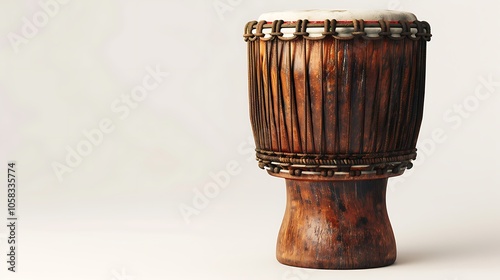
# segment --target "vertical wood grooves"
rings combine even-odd
[[[340,56],[338,60],[341,63],[340,88],[338,100],[339,115],[342,116],[342,121],[339,122],[340,132],[340,151],[338,152],[345,154],[349,153],[350,127],[350,117],[351,113],[350,110],[351,108],[350,103],[350,95],[352,75],[351,59],[346,59],[351,57],[350,41],[340,41],[341,51],[337,51]]]
[[[325,40],[324,45],[324,55],[323,59],[324,71],[324,79],[323,83],[325,88],[324,97],[323,117],[324,119],[323,125],[325,128],[324,138],[325,136],[325,152],[328,154],[332,154],[337,151],[336,146],[338,144],[337,137],[338,133],[337,132],[337,97],[338,93],[337,84],[337,76],[338,70],[337,64],[336,47],[337,41],[329,40]]]
[[[375,146],[376,136],[374,124],[376,124],[376,106],[375,108],[376,101],[378,81],[380,73],[378,68],[376,67],[380,58],[377,51],[379,47],[376,47],[379,42],[377,41],[368,41],[366,49],[366,58],[365,69],[366,73],[365,92],[365,113],[363,144],[363,153],[367,153],[375,150]]]
[[[384,56],[383,62],[381,65],[381,69],[382,75],[383,73],[381,92],[386,93],[381,95],[379,107],[382,110],[379,110],[381,119],[380,125],[378,126],[382,128],[378,131],[382,136],[378,146],[378,151],[383,151],[387,149],[388,140],[390,127],[390,114],[391,106],[390,102],[391,98],[390,94],[391,94],[390,90],[392,81],[392,65],[393,61],[392,56],[392,43],[388,40],[384,40],[384,48],[387,52]]]
[[[292,145],[291,140],[291,136],[289,132],[291,125],[287,121],[286,116],[290,114],[290,109],[288,105],[289,95],[287,95],[290,89],[288,86],[289,85],[288,81],[289,79],[286,75],[286,71],[282,71],[282,69],[287,69],[286,60],[286,51],[287,47],[284,41],[278,40],[278,45],[279,51],[277,55],[279,55],[279,60],[277,63],[277,74],[280,78],[280,82],[278,84],[280,88],[278,93],[279,97],[281,111],[280,112],[280,123],[281,133],[282,137],[285,137],[284,145],[281,151],[290,151]]]
[[[407,114],[408,118],[408,123],[411,124],[415,122],[417,118],[417,108],[415,108],[415,101],[418,97],[418,93],[414,86],[416,82],[418,70],[417,56],[413,55],[410,60],[411,68],[410,74],[411,76],[410,81],[408,85],[408,101],[409,101],[407,106],[408,110]],[[410,126],[406,126],[406,131],[404,137],[404,143],[412,145],[412,137],[413,137],[412,133],[414,128]],[[418,42],[413,41],[411,45],[412,47],[412,52],[418,50]]]
[[[262,129],[259,138],[263,145],[262,147],[268,148],[269,146],[267,140],[267,136],[266,138],[267,133],[261,133],[263,132],[267,132],[268,130],[267,124],[265,122],[265,104],[262,98],[263,90],[262,74],[263,70],[263,60],[261,48],[266,45],[262,41],[261,43],[257,42],[255,45],[257,48],[255,55],[257,64],[256,67],[259,72],[257,76],[257,88],[258,92],[256,94],[258,101],[257,105],[259,122]]]
[[[320,71],[320,75],[319,79],[321,80],[321,101],[319,105],[318,103],[318,107],[320,111],[320,116],[321,120],[320,129],[321,136],[320,143],[320,154],[325,154],[326,148],[325,126],[325,118],[323,113],[324,111],[322,107],[325,99],[325,92],[326,94],[325,85],[325,68],[321,67]],[[325,41],[322,40],[320,46],[320,60],[319,60],[322,64],[320,65],[324,65],[324,52],[325,46],[324,48]]]
[[[277,99],[279,94],[278,84],[279,82],[279,78],[277,66],[277,61],[279,53],[277,49],[277,40],[271,40],[268,57],[269,59],[269,74],[270,96],[272,112],[271,121],[274,126],[275,130],[275,136],[276,140],[274,141],[275,145],[273,147],[274,150],[281,151],[281,141],[279,125],[279,104]]]
[[[360,87],[361,96],[360,100],[361,104],[359,106],[360,116],[359,118],[361,125],[360,124],[361,132],[358,136],[359,140],[359,148],[356,152],[360,153],[365,151],[364,146],[364,137],[366,125],[366,107],[366,103],[366,91],[367,71],[366,73],[367,66],[367,62],[368,56],[367,58],[366,50],[369,44],[369,41],[364,41],[364,49],[361,49],[360,52],[362,55],[361,63],[362,75],[362,79]]]
[[[307,138],[306,121],[305,106],[306,98],[304,90],[305,77],[306,73],[305,68],[306,67],[304,58],[305,54],[305,39],[296,41],[296,46],[294,54],[294,60],[293,75],[295,84],[294,86],[295,92],[295,96],[297,115],[297,126],[300,133],[300,142],[302,146],[301,152],[305,152],[307,149]]]
[[[301,139],[301,130],[299,120],[299,113],[297,99],[297,92],[295,86],[296,80],[294,76],[294,72],[295,67],[294,58],[296,54],[296,48],[297,44],[290,44],[291,50],[290,60],[291,62],[290,69],[290,73],[289,73],[291,81],[291,101],[292,107],[293,133],[294,145],[296,142],[296,149],[292,152],[299,153],[303,152],[303,147]]]
[[[335,144],[335,150],[334,154],[340,153],[341,150],[340,145],[341,145],[340,140],[341,131],[340,130],[340,117],[339,102],[340,88],[339,83],[340,81],[341,69],[339,66],[339,58],[341,58],[337,55],[334,55],[335,65],[336,65],[335,70],[335,109],[334,113],[335,117],[335,140],[334,138]],[[335,40],[335,52],[340,53],[340,42],[339,40]]]
[[[396,41],[394,54],[396,63],[394,67],[397,70],[393,72],[393,81],[391,91],[391,102],[393,106],[391,113],[392,126],[390,134],[389,145],[387,149],[395,150],[397,147],[397,141],[399,138],[398,129],[403,116],[400,115],[401,100],[405,95],[401,93],[402,86],[402,82],[404,78],[403,72],[404,70],[404,60],[405,62],[404,53],[404,40],[399,40],[401,41]]]
[[[248,96],[250,104],[256,103],[257,98],[254,96],[257,92],[254,86],[255,74],[255,68],[251,65],[255,65],[254,56],[253,57],[254,49],[254,45],[249,43],[247,50],[247,57],[249,62],[248,69],[248,87],[249,89]],[[253,134],[255,141],[258,146],[261,145],[260,141],[258,138],[258,124],[257,126],[258,121],[255,116],[256,116],[256,106],[250,106],[249,110],[252,129]]]
[[[425,65],[426,57],[426,46],[425,42],[419,42],[420,48],[423,50],[417,54],[418,58],[418,69],[417,74],[419,77],[416,89],[418,93],[418,100],[416,108],[417,112],[417,119],[415,123],[415,128],[413,132],[413,136],[412,140],[413,146],[415,146],[419,132],[420,127],[423,116],[423,111],[424,93],[423,95],[425,84],[425,79],[426,63]]]
[[[294,114],[292,113],[293,107],[293,103],[292,94],[293,90],[292,83],[290,75],[291,64],[290,44],[288,41],[283,41],[283,56],[284,54],[283,64],[280,70],[281,74],[284,78],[285,82],[284,84],[283,101],[285,104],[285,119],[287,127],[288,137],[290,148],[289,146],[289,151],[295,152],[294,138],[293,136],[294,126],[292,118]]]
[[[321,146],[323,136],[322,131],[323,115],[322,117],[323,89],[322,85],[323,81],[322,74],[323,69],[322,62],[322,41],[310,40],[308,43],[307,59],[308,69],[308,96],[310,101],[308,106],[310,121],[307,127],[310,127],[310,140],[311,144],[310,151],[312,153],[321,153]]]
[[[257,150],[288,153],[326,155],[338,155],[345,158],[352,154],[394,153],[403,151],[408,153],[415,148],[423,113],[425,70],[425,54],[426,42],[406,39],[396,41],[388,38],[372,41],[359,38],[351,40],[339,40],[332,38],[313,40],[299,38],[288,41],[275,39],[266,41],[258,40],[249,42],[248,50],[249,66],[249,86],[250,114]]]
[[[366,92],[364,84],[366,80],[365,73],[365,61],[366,41],[362,39],[355,39],[355,43],[360,46],[353,48],[351,68],[351,87],[349,101],[350,99],[350,118],[349,129],[350,127],[349,136],[349,142],[350,146],[349,153],[358,153],[363,150],[364,111],[365,103],[364,97]]]
[[[282,122],[282,116],[283,112],[282,105],[282,99],[281,78],[279,74],[280,68],[281,53],[279,42],[278,40],[272,40],[272,47],[271,52],[272,56],[271,67],[271,73],[272,97],[273,102],[274,122],[276,130],[277,145],[276,149],[281,152],[284,147],[287,151],[287,136],[282,129],[286,128]]]
[[[306,138],[305,147],[305,153],[314,153],[314,143],[312,140],[313,135],[312,129],[311,100],[310,90],[309,83],[310,79],[309,70],[309,59],[310,51],[309,45],[310,41],[303,39],[304,49],[303,56],[304,74],[303,87],[305,99],[304,105],[305,125],[305,140]]]
[[[409,114],[412,110],[409,106],[412,94],[410,90],[410,85],[412,77],[413,69],[416,66],[411,63],[411,59],[407,60],[404,60],[402,83],[400,91],[400,99],[401,97],[399,115],[401,119],[401,124],[398,128],[398,138],[397,147],[403,147],[407,141],[406,136],[408,132],[408,128],[405,124],[409,123]],[[404,45],[403,52],[405,57],[409,56],[412,53],[413,41],[403,41]]]
[[[385,84],[383,79],[385,75],[384,66],[384,57],[382,53],[381,49],[383,49],[385,44],[384,40],[382,40],[377,42],[377,46],[376,51],[377,62],[373,67],[377,69],[376,84],[374,91],[373,116],[376,121],[373,126],[373,143],[372,152],[380,152],[381,148],[379,144],[383,141],[383,136],[380,131],[382,131],[379,124],[383,122],[381,112],[380,107],[382,103],[382,96],[383,88]]]
[[[267,92],[266,93],[268,102],[267,105],[268,115],[267,113],[268,118],[268,122],[270,125],[270,141],[272,150],[278,150],[278,146],[277,141],[278,143],[277,131],[275,121],[275,116],[274,118],[275,112],[273,104],[272,84],[271,71],[272,63],[270,59],[272,51],[272,40],[268,45],[266,51],[266,66],[267,70],[266,75],[266,88]]]

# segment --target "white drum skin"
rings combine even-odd
[[[390,21],[388,22],[401,21],[412,22],[418,19],[414,14],[408,12],[389,10],[297,10],[295,11],[291,11],[271,12],[260,15],[258,21],[272,22],[276,20],[281,20],[292,23],[301,20],[307,20],[310,22],[315,22],[327,20],[348,21],[358,20],[371,21]],[[343,27],[335,29],[339,37],[350,37],[354,28],[341,28]],[[377,37],[381,29],[379,28],[365,28],[366,36],[371,37]],[[308,32],[311,37],[319,37],[323,31],[323,28],[308,28]],[[292,37],[292,34],[296,31],[292,28],[283,28],[281,31],[284,37]],[[391,28],[390,30],[396,38],[402,32],[402,28]],[[269,38],[270,29],[264,29],[263,31]],[[417,29],[413,28],[409,31],[413,34],[417,33]]]
[[[399,11],[387,10],[297,10],[295,11],[291,11],[271,12],[260,15],[258,21],[264,20],[270,22],[275,20],[294,21],[307,19],[309,21],[322,21],[328,19],[335,19],[338,21],[349,21],[354,20],[377,21],[381,20],[394,21],[406,21],[411,22],[417,20],[416,16],[412,13]]]

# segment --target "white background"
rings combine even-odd
[[[66,1],[48,15],[40,5],[49,1],[11,1],[0,3],[0,168],[2,175],[0,197],[0,279],[94,279],[111,280],[192,279],[422,279],[455,280],[500,278],[500,179],[498,175],[500,151],[500,73],[498,4],[494,1],[318,1],[250,0],[190,1]],[[248,115],[246,49],[242,36],[244,24],[269,10],[312,9],[394,9],[410,11],[431,24],[433,36],[429,43],[425,111],[419,142],[419,156],[414,168],[404,176],[389,180],[388,209],[398,244],[398,260],[393,266],[371,270],[331,271],[297,269],[279,264],[274,255],[276,237],[283,215],[285,199],[284,180],[271,177],[258,168],[251,151],[253,144]],[[6,167],[8,160],[17,161],[18,189],[18,273],[7,272]],[[121,96],[129,96],[148,74],[147,67],[169,73],[125,116],[112,110],[112,104],[121,104]],[[94,131],[105,118],[115,129],[102,137],[80,161],[67,168],[59,181],[53,165],[67,164],[68,148],[74,150],[87,141],[84,132]],[[222,188],[204,202],[196,195],[215,185]],[[218,182],[210,174],[222,176],[232,170],[228,182]],[[188,207],[196,214],[183,216],[180,210]]]

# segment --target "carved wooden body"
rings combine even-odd
[[[416,144],[423,113],[426,43],[430,38],[430,26],[424,22],[365,22],[359,19],[348,22],[329,21],[311,23],[299,20],[289,25],[296,29],[292,37],[284,37],[282,30],[286,24],[282,21],[266,22],[250,22],[245,28],[245,37],[248,43],[250,116],[259,164],[272,175],[285,178],[287,186],[287,207],[278,239],[277,257],[280,262],[294,266],[337,269],[374,267],[392,264],[396,257],[396,245],[384,203],[387,177],[399,175],[412,166],[411,162],[416,156]],[[340,38],[335,30],[340,26],[353,28],[351,36]],[[377,37],[367,37],[365,30],[369,26],[381,29]],[[310,27],[325,27],[321,36],[312,36],[307,32]],[[396,35],[391,33],[391,27],[401,27],[401,32]],[[264,33],[265,28],[270,28],[269,34]]]

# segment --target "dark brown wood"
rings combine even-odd
[[[273,39],[249,41],[249,85],[250,113],[257,151],[257,155],[262,167],[291,171],[291,165],[315,165],[319,167],[295,167],[302,171],[319,172],[330,169],[324,166],[341,165],[348,169],[354,165],[371,165],[369,171],[375,171],[376,167],[385,172],[393,172],[387,165],[396,161],[402,164],[395,173],[405,169],[415,157],[415,145],[422,118],[425,75],[425,40],[414,40],[410,38],[369,40],[359,37],[348,40],[339,40],[331,37],[320,40],[310,40],[303,38],[288,40]],[[370,173],[362,172],[362,176]]]
[[[335,20],[325,20],[322,24],[314,23],[310,26],[325,26],[321,37],[308,36],[307,21],[295,21],[296,31],[292,37],[283,37],[280,28],[281,20],[269,25],[265,22],[249,22],[245,29],[245,39],[248,43],[250,116],[259,166],[272,175],[286,179],[287,191],[287,205],[277,244],[277,259],[284,264],[309,268],[346,269],[378,267],[392,264],[396,258],[396,244],[386,209],[385,199],[387,179],[401,174],[412,166],[411,162],[416,156],[416,143],[422,119],[425,81],[425,61],[426,44],[430,39],[430,26],[425,22],[398,22],[402,32],[392,37],[394,24],[381,21],[376,24],[367,22],[364,26],[379,26],[381,31],[376,38],[364,36],[363,21],[352,20],[352,37],[336,37]],[[264,26],[271,27],[271,32],[262,30]]]
[[[394,263],[396,256],[396,244],[386,209],[386,202],[385,198],[387,179],[372,180],[346,181],[339,182],[335,181],[326,182],[295,180],[286,180],[287,196],[287,203],[283,222],[279,233],[277,245],[277,260],[284,264],[301,267],[332,269],[368,268],[386,266]]]

